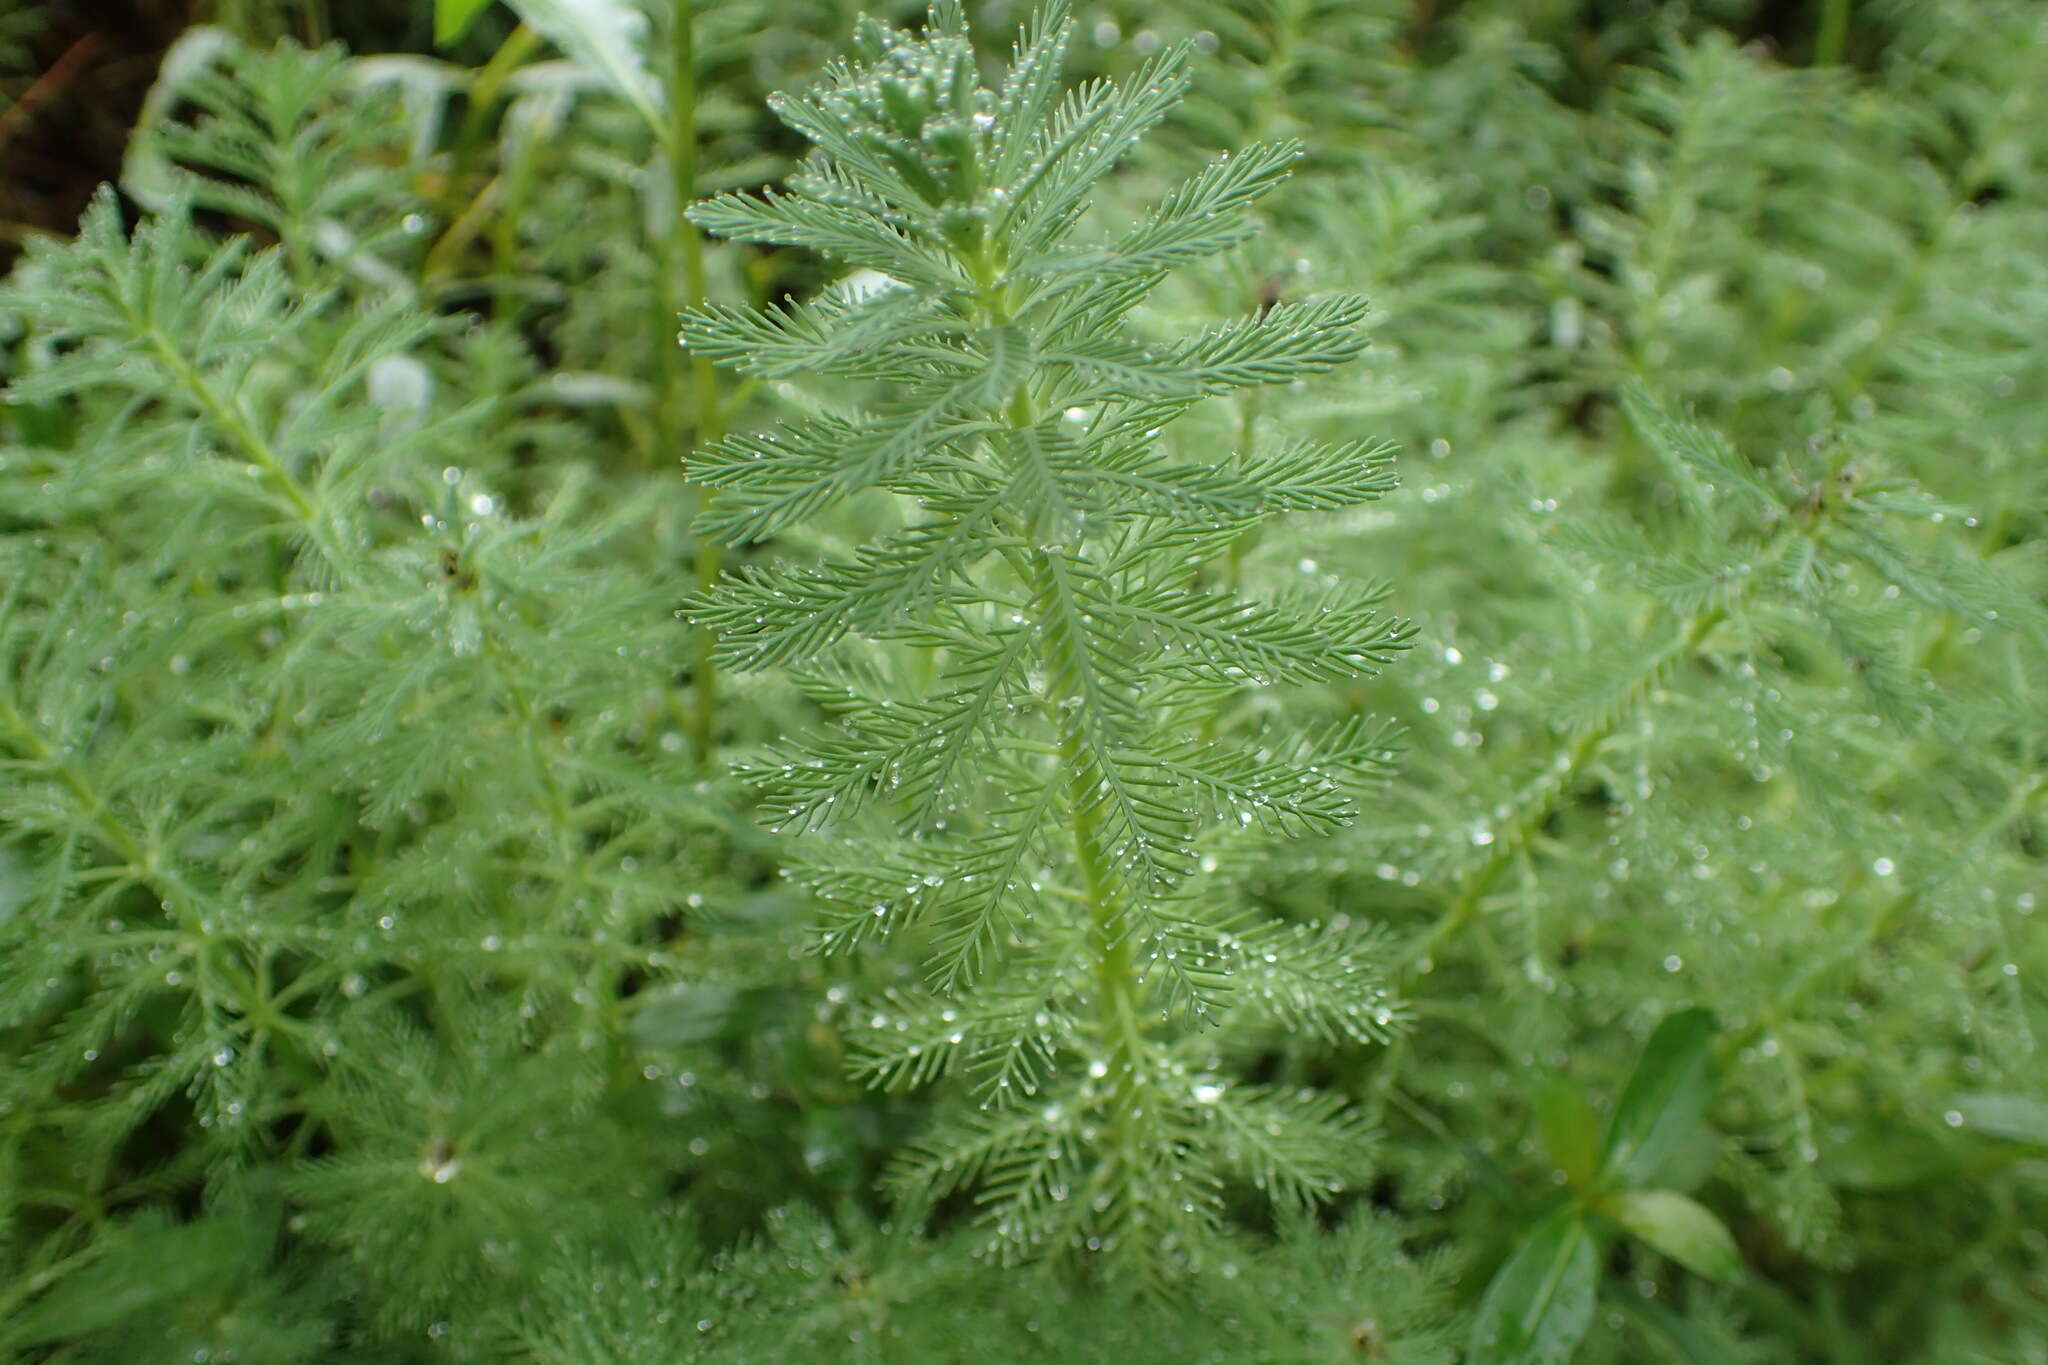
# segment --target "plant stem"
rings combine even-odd
[[[1607,719],[1581,733],[1560,753],[1539,798],[1528,803],[1514,823],[1496,832],[1490,855],[1463,878],[1456,895],[1434,924],[1403,956],[1403,974],[1416,973],[1439,945],[1463,930],[1475,917],[1481,902],[1505,870],[1525,852],[1537,833],[1593,757],[1634,709],[1633,699],[1629,705],[1617,707]],[[1671,665],[1692,655],[1728,614],[1725,605],[1705,608],[1688,618],[1672,645],[1663,651],[1631,683],[1628,692],[1631,699],[1642,696]]]
[[[484,66],[471,78],[466,109],[456,138],[454,183],[458,190],[464,188],[472,177],[478,152],[489,122],[512,75],[524,64],[540,43],[539,33],[522,22],[515,27]]]
[[[89,33],[76,41],[25,91],[0,113],[0,152],[4,150],[17,134],[31,123],[42,107],[55,99],[76,80],[96,53],[103,39],[96,33]]]
[[[1852,0],[1821,0],[1821,15],[1812,63],[1816,67],[1839,65],[1843,60],[1850,23]]]
[[[183,387],[205,416],[234,442],[275,494],[282,498],[335,573],[346,585],[355,586],[358,578],[326,525],[322,507],[291,473],[279,451],[254,426],[236,403],[218,393],[207,379],[159,326],[137,322],[156,357]]]
[[[702,235],[684,212],[696,196],[699,162],[696,111],[697,97],[692,0],[676,0],[672,22],[666,148],[675,213],[672,247],[679,259],[684,283],[683,307],[699,308],[708,296]],[[673,424],[687,378],[694,401],[694,423],[683,443],[683,456],[721,438],[724,429],[718,374],[708,358],[693,353],[686,358],[673,339],[663,347],[669,391],[663,402]],[[692,666],[695,705],[691,720],[692,748],[701,763],[710,761],[716,724],[718,679],[712,632],[699,630]],[[707,590],[718,581],[722,557],[720,543],[700,533],[694,545],[699,590]],[[711,506],[711,490],[699,488],[699,517]]]
[[[139,879],[149,880],[157,875],[156,857],[123,825],[116,820],[106,802],[73,764],[63,758],[4,695],[0,695],[0,736],[8,739],[30,762],[46,766],[87,812],[97,833]]]
[[[707,295],[703,237],[683,212],[697,195],[699,156],[696,116],[697,93],[691,0],[676,0],[671,77],[669,85],[668,155],[676,210],[676,238],[683,268],[686,304],[693,308],[703,305]],[[723,434],[718,374],[713,364],[706,356],[691,354],[690,369],[696,403],[694,446],[706,444]]]
[[[1952,182],[1949,202],[1903,276],[1874,332],[1844,368],[1832,391],[1837,403],[1845,406],[1860,394],[1900,332],[1917,311],[1940,263],[1952,229],[1981,192],[1991,183],[1995,169],[1998,144],[2008,124],[2025,109],[2030,88],[2021,83],[2004,92],[1990,115],[1977,146]]]
[[[1934,882],[1925,880],[1882,903],[1867,921],[1860,935],[1810,962],[1748,1027],[1724,1036],[1718,1048],[1724,1060],[1735,1057],[1742,1049],[1780,1026],[1820,983],[1836,971],[1868,959],[1872,953],[1923,900]],[[1978,848],[2009,825],[2026,815],[2034,802],[2048,787],[2048,772],[2035,772],[2016,784],[2004,803],[1977,827],[1955,852],[1954,865],[1960,867]]]
[[[202,916],[203,897],[159,857],[152,841],[129,830],[86,776],[37,730],[4,695],[0,695],[0,737],[33,763],[45,767],[84,810],[97,837],[125,864],[125,872],[136,883],[153,891],[166,915],[181,931],[177,940],[191,955],[197,997],[209,1014],[217,1009],[215,979],[219,964],[211,948],[211,935]]]
[[[1132,960],[1130,937],[1121,921],[1114,884],[1103,853],[1093,800],[1077,744],[1070,736],[1062,743],[1062,762],[1068,771],[1071,830],[1090,919],[1089,941],[1094,958],[1097,1022],[1109,1067],[1108,1149],[1121,1153],[1127,1138],[1127,1118],[1136,1107],[1146,1040],[1139,1018],[1139,983]]]
[[[1069,829],[1082,882],[1083,901],[1088,914],[1097,1021],[1109,1094],[1105,1148],[1126,1163],[1135,1164],[1129,1150],[1130,1120],[1137,1110],[1149,1045],[1141,1019],[1141,988],[1116,881],[1103,848],[1093,786],[1079,737],[1063,724],[1056,754],[1068,778]],[[980,310],[986,323],[999,326],[1010,318],[997,251],[986,241],[980,254],[965,262],[978,285]],[[1065,717],[1070,703],[1082,700],[1065,681],[1077,676],[1084,664],[1072,657],[1073,641],[1063,634],[1044,634],[1053,714]],[[1059,591],[1053,553],[1040,547],[1010,561],[1020,572],[1034,602],[1050,600]],[[1015,390],[1005,413],[1009,427],[1021,431],[1037,423],[1039,410],[1028,379]]]

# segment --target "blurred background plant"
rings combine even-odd
[[[1290,436],[1398,443],[1405,489],[1380,504],[1243,543],[1229,570],[1248,591],[1386,577],[1423,643],[1371,696],[1408,726],[1401,772],[1352,830],[1261,862],[1236,891],[1278,918],[1371,920],[1390,933],[1413,1026],[1388,1049],[1277,1035],[1243,1045],[1250,1074],[1364,1105],[1379,1129],[1377,1178],[1314,1225],[1236,1209],[1237,1256],[1165,1305],[1127,1306],[1099,1266],[996,1269],[970,1257],[960,1199],[905,1227],[874,1184],[943,1097],[872,1094],[845,1074],[857,1001],[920,972],[900,950],[821,959],[803,952],[813,914],[726,762],[816,717],[804,695],[770,676],[711,682],[703,643],[672,614],[714,569],[680,459],[705,436],[838,409],[862,396],[817,379],[710,380],[674,342],[676,312],[699,296],[745,308],[839,283],[805,252],[695,243],[681,201],[777,180],[803,150],[765,109],[843,47],[853,3],[471,5],[459,34],[414,0],[0,0],[0,253],[20,255],[0,306],[0,1351],[26,1361],[539,1360],[2048,1361],[2048,1084],[2043,1081],[2043,531],[2048,512],[2048,15],[2027,1],[1183,0],[1078,7],[1076,74],[1126,74],[1176,40],[1197,46],[1191,97],[1094,210],[1115,227],[1219,150],[1294,135],[1310,149],[1258,240],[1167,285],[1133,320],[1148,335],[1340,289],[1370,296],[1373,349],[1344,382],[1216,399],[1172,428],[1188,456]],[[850,512],[760,552],[796,560],[859,542]],[[991,49],[1028,7],[968,6]]]

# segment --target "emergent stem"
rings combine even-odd
[[[1062,723],[1057,758],[1068,779],[1069,824],[1087,912],[1095,991],[1096,1018],[1108,1088],[1106,1147],[1127,1161],[1131,1115],[1137,1110],[1148,1042],[1141,1020],[1141,989],[1119,887],[1102,844],[1096,797],[1080,738]],[[1065,717],[1081,699],[1067,681],[1077,676],[1081,662],[1068,656],[1075,646],[1066,636],[1047,634],[1047,675],[1052,680],[1049,701],[1056,716]],[[979,307],[985,321],[993,325],[1010,320],[1003,291],[1001,262],[987,243],[977,259],[970,262],[971,274],[979,283]],[[1034,549],[1012,563],[1020,569],[1034,602],[1050,601],[1056,596],[1055,567],[1045,549]],[[1005,409],[1005,420],[1014,431],[1029,428],[1039,419],[1038,404],[1027,381],[1018,387]]]
[[[1849,31],[1852,5],[1851,0],[1821,0],[1821,15],[1812,63],[1816,67],[1838,66],[1843,60]]]
[[[1102,848],[1093,794],[1077,744],[1069,736],[1062,744],[1061,761],[1068,773],[1071,831],[1089,919],[1089,944],[1094,963],[1098,1028],[1108,1067],[1108,1146],[1121,1153],[1126,1141],[1127,1117],[1137,1105],[1139,1082],[1147,1044],[1140,1018],[1140,985],[1132,958],[1130,935],[1119,911],[1116,889]]]
[[[671,66],[668,85],[668,119],[665,138],[675,212],[673,248],[680,259],[686,309],[700,307],[707,298],[703,237],[684,211],[696,197],[699,162],[696,111],[697,99],[692,0],[675,0],[671,29]],[[718,440],[723,433],[723,418],[717,371],[706,357],[693,353],[687,357],[687,377],[679,345],[663,350],[668,359],[669,390],[664,406],[673,413],[680,404],[686,376],[694,398],[694,423],[683,445],[682,456]],[[693,750],[701,763],[710,761],[716,721],[718,681],[714,634],[702,629],[695,643],[692,671],[695,704],[690,722]],[[718,541],[699,533],[694,548],[699,590],[709,590],[719,578],[722,554]],[[699,518],[711,505],[711,490],[699,489]]]

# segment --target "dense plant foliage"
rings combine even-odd
[[[2048,482],[2048,19],[2024,0],[1816,5],[1811,27],[1768,34],[1769,7],[1197,0],[1161,5],[899,7],[442,2],[437,56],[298,46],[269,17],[189,30],[166,57],[120,172],[68,238],[30,242],[0,307],[0,1356],[27,1361],[1823,1361],[2048,1362],[2048,1084],[2043,1084]]]

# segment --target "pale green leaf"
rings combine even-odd
[[[1677,1012],[1665,1018],[1651,1036],[1618,1104],[1604,1145],[1602,1164],[1607,1177],[1630,1185],[1653,1178],[1660,1166],[1699,1128],[1714,1091],[1712,1040],[1717,1026],[1712,1012],[1697,1008]]]
[[[1743,1262],[1733,1236],[1717,1215],[1690,1198],[1672,1190],[1638,1190],[1620,1192],[1603,1201],[1600,1208],[1634,1237],[1698,1274],[1724,1283],[1740,1277]]]
[[[643,116],[659,138],[665,131],[661,112],[664,101],[662,89],[647,63],[649,42],[647,17],[632,0],[507,0],[520,18],[578,64],[595,74]]]
[[[1583,1216],[1569,1207],[1548,1217],[1527,1232],[1490,1283],[1479,1308],[1467,1348],[1469,1365],[1566,1365],[1589,1329],[1595,1304],[1598,1268],[1593,1241]]]

